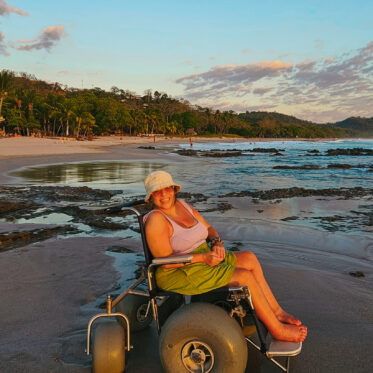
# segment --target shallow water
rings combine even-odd
[[[144,195],[143,181],[150,172],[161,169],[169,171],[182,186],[184,191],[215,197],[231,192],[265,190],[280,188],[300,187],[313,189],[346,188],[360,187],[373,188],[372,156],[325,156],[327,149],[348,148],[373,148],[373,140],[339,140],[337,141],[289,141],[218,143],[195,143],[192,149],[199,150],[224,149],[236,149],[247,150],[257,148],[277,148],[284,156],[275,156],[270,153],[255,153],[247,152],[243,157],[217,158],[195,157],[181,157],[185,161],[172,163],[149,162],[104,161],[69,163],[25,168],[15,171],[10,175],[18,177],[20,184],[86,186],[94,188],[123,190],[123,194],[113,197],[111,203],[120,202],[123,198],[140,197]],[[329,230],[356,231],[367,232],[367,222],[372,211],[371,195],[366,198],[357,198],[347,203],[324,203],[321,198],[308,202],[306,198],[301,198],[302,202],[299,206],[296,198],[282,200],[280,205],[274,201],[260,202],[261,205],[251,206],[247,213],[250,217],[273,221],[285,219],[295,215],[300,217],[287,222],[293,225],[317,226]],[[81,235],[103,235],[124,237],[134,233],[129,230],[109,231],[93,229],[83,224],[70,222],[71,217],[61,214],[48,214],[30,219],[21,219],[13,222],[22,223],[48,223],[70,224],[81,230]],[[315,170],[294,170],[272,169],[277,165],[298,166],[306,164],[313,164],[323,168]],[[349,164],[355,166],[359,165],[364,167],[345,169],[331,169],[326,167],[331,164]],[[337,215],[343,217],[345,221],[330,222],[322,218]],[[170,152],[174,150],[174,146],[162,146],[163,151]],[[319,150],[318,157],[308,151],[315,149]],[[305,202],[310,204],[307,208],[301,207]],[[188,148],[189,144],[180,147]],[[148,150],[150,158],[152,150]]]
[[[373,156],[327,156],[323,154],[329,149],[346,148],[358,148],[373,149],[373,140],[308,141],[287,141],[259,142],[215,143],[195,144],[192,149],[199,150],[221,149],[228,150],[232,149],[247,150],[257,148],[275,148],[281,151],[282,156],[275,156],[270,153],[248,153],[244,156],[237,157],[213,159],[204,178],[198,182],[213,195],[217,193],[222,194],[233,191],[250,190],[267,190],[277,188],[299,187],[317,189],[346,187],[350,188],[358,186],[369,188],[373,187],[373,172],[369,166],[373,166]],[[272,169],[276,166],[301,166],[310,164],[315,165],[324,169],[312,170],[294,170]],[[348,164],[354,167],[348,169],[327,169],[329,164]],[[316,156],[306,151],[315,149],[320,152]],[[198,175],[193,180],[198,181]],[[355,166],[364,166],[359,169]]]
[[[77,186],[86,185],[95,188],[105,189],[122,188],[126,186],[136,186],[143,183],[143,181],[148,174],[163,167],[162,163],[113,161],[96,161],[94,162],[79,162],[51,165],[23,168],[13,172],[9,175],[20,178],[21,183],[42,185],[43,184],[60,184],[72,186]]]
[[[244,156],[227,158],[183,157],[185,162],[175,164],[144,162],[106,161],[72,163],[25,168],[10,174],[20,178],[20,183],[33,184],[61,184],[73,186],[87,185],[94,188],[111,189],[122,189],[127,195],[138,195],[144,193],[143,186],[143,181],[148,174],[154,170],[163,169],[172,173],[177,181],[181,183],[188,191],[201,193],[212,196],[245,190],[267,190],[277,188],[299,187],[317,189],[346,187],[350,188],[358,186],[368,188],[373,187],[373,156],[327,156],[323,154],[327,149],[348,148],[364,148],[373,149],[373,140],[339,140],[337,141],[291,141],[216,143],[196,143],[192,149],[199,150],[224,149],[234,149],[275,148],[280,150],[283,156],[275,156],[269,153],[248,153]],[[294,170],[272,169],[276,166],[300,166],[308,164],[316,165],[324,169],[310,170]],[[354,166],[349,169],[331,169],[326,167],[331,164],[348,164]],[[320,152],[318,156],[308,152],[315,149]],[[174,148],[168,147],[169,152]]]

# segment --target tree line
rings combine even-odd
[[[303,137],[307,138],[324,137],[346,137],[345,130],[331,126],[321,125],[278,113],[256,112],[249,112],[238,114],[232,111],[220,111],[193,105],[182,99],[175,99],[163,92],[147,90],[141,95],[113,86],[108,92],[98,87],[90,89],[80,89],[65,87],[57,83],[50,84],[26,73],[17,74],[3,69],[0,73],[0,125],[6,133],[25,135],[38,134],[44,136],[68,136],[81,137],[112,134],[131,135],[147,134],[184,135],[193,130],[200,135],[232,135],[248,137]]]

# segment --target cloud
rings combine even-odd
[[[325,63],[330,63],[334,62],[335,58],[334,57],[330,57],[330,58],[325,59]]]
[[[258,87],[253,89],[253,93],[258,95],[262,95],[266,93],[271,91],[274,88],[268,87]]]
[[[279,61],[275,61],[269,62],[266,61],[257,63],[242,65],[235,65],[217,66],[213,67],[208,71],[197,74],[193,74],[177,79],[175,83],[183,84],[185,88],[185,92],[189,99],[201,98],[204,96],[209,97],[213,87],[216,95],[221,95],[225,93],[229,94],[242,95],[242,87],[247,87],[252,83],[264,78],[279,77],[283,75],[287,72],[291,71],[292,64]]]
[[[28,13],[23,11],[8,4],[7,3],[5,0],[0,0],[0,16],[4,16],[9,15],[12,13],[15,13],[22,16],[26,16],[30,15]]]
[[[30,15],[28,13],[21,10],[10,5],[4,0],[0,0],[0,16],[7,16],[11,14],[11,13],[15,13],[22,16],[26,16]],[[8,55],[10,55],[8,51],[7,52],[7,47],[4,41],[5,39],[5,35],[0,30],[0,55],[10,56]]]
[[[44,49],[48,51],[58,43],[61,39],[67,35],[65,31],[65,27],[62,25],[57,25],[53,26],[50,26],[43,29],[41,33],[37,38],[21,40],[17,41],[14,47],[18,50],[28,51]],[[18,44],[22,44],[18,46]]]
[[[237,103],[229,101],[224,101],[220,102],[217,102],[214,107],[222,111],[227,111],[232,110],[236,112],[255,111],[269,111],[274,109],[276,105],[252,105],[248,102],[241,103]]]
[[[243,112],[254,107],[269,107],[280,112],[288,112],[306,119],[318,121],[330,121],[343,119],[347,116],[373,116],[373,40],[363,47],[343,54],[317,60],[307,60],[296,63],[279,61],[260,62],[241,65],[214,66],[210,70],[189,75],[177,79],[176,83],[184,86],[183,97],[202,106],[209,105],[215,108],[230,110],[236,110],[241,107]],[[231,103],[223,106],[218,102]]]
[[[9,51],[8,53],[5,43],[4,42],[5,36],[0,30],[0,55],[4,55],[7,56],[9,55]]]

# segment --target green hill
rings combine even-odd
[[[351,117],[339,122],[333,123],[332,126],[338,127],[343,129],[352,137],[373,137],[373,117],[369,118],[357,117]]]
[[[372,118],[350,118],[335,124],[319,124],[276,112],[252,111],[238,114],[232,111],[222,111],[193,105],[186,100],[173,98],[164,92],[148,90],[142,95],[138,95],[134,92],[113,86],[108,92],[98,87],[90,89],[71,88],[57,83],[49,83],[41,80],[32,75],[2,70],[0,74],[0,125],[6,132],[27,135],[34,133],[47,136],[82,136],[112,134],[148,134],[185,135],[187,130],[192,128],[200,135],[214,136],[231,135],[247,137],[276,138],[321,138],[357,136],[372,136]]]
[[[248,123],[247,131],[250,127],[251,133],[254,137],[261,137],[306,138],[344,137],[348,136],[346,132],[341,128],[316,123],[299,119],[295,117],[275,112],[248,112],[239,114],[238,117],[244,120]]]

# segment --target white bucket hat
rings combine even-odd
[[[150,173],[145,180],[144,184],[147,195],[146,194],[145,202],[148,202],[150,198],[152,193],[167,187],[174,186],[175,188],[175,192],[177,193],[181,190],[181,186],[173,181],[172,177],[168,172],[162,171],[156,171],[151,173]]]

